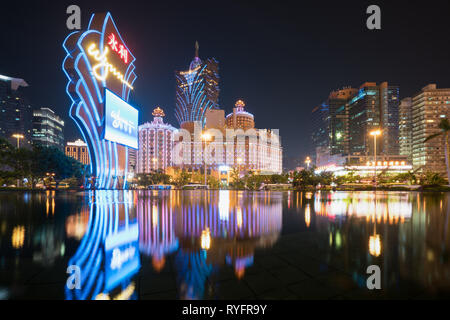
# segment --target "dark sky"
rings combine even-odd
[[[175,92],[174,70],[186,69],[193,57],[195,40],[199,41],[201,58],[215,57],[220,63],[220,105],[228,114],[239,97],[246,101],[248,111],[254,113],[257,128],[280,128],[286,156],[304,158],[310,151],[311,109],[323,101],[331,90],[350,85],[357,86],[366,81],[386,81],[399,86],[402,98],[413,94],[429,83],[437,83],[439,87],[450,87],[450,1],[300,1],[292,2],[270,1],[141,1],[128,0],[114,1],[35,1],[2,1],[0,12],[0,74],[23,78],[30,84],[27,93],[34,107],[50,106],[66,120],[65,139],[70,140],[80,137],[68,115],[69,100],[65,93],[66,80],[60,67],[65,54],[60,44],[69,32],[66,28],[66,7],[71,4],[80,5],[82,12],[82,27],[86,28],[91,12],[110,11],[127,45],[136,57],[136,72],[138,76],[131,101],[142,109],[140,122],[150,120],[153,107],[159,104],[167,113],[166,121],[178,127],[174,116]],[[382,12],[382,31],[369,31],[366,27],[366,8],[371,4],[380,5]]]

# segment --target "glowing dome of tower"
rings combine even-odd
[[[164,117],[165,115],[164,111],[158,106],[153,110],[152,115],[155,117]]]
[[[245,102],[242,100],[237,100],[236,104],[235,102],[235,107],[240,108],[246,107],[245,106]]]
[[[191,63],[189,67],[190,70],[194,70],[195,69],[202,64],[202,62],[198,55],[199,47],[198,41],[196,41],[195,46],[195,56]]]

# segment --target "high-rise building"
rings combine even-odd
[[[64,147],[64,136],[63,134],[64,122],[54,111],[46,107],[44,107],[33,111],[33,121],[32,138],[33,144],[46,147],[56,147],[63,151]]]
[[[200,138],[201,124],[197,123],[196,132],[192,133],[190,139],[185,139],[175,142],[177,151],[174,157],[176,166],[193,173],[204,174],[206,160],[206,170],[208,175],[217,172],[224,172],[233,168],[242,173],[251,171],[262,174],[282,173],[282,154],[281,139],[278,132],[271,130],[254,128],[255,124],[253,115],[244,111],[244,102],[240,100],[236,103],[238,107],[224,119],[223,114],[216,110],[207,113],[206,120],[206,129],[217,129],[225,134],[219,138],[213,130],[209,131],[211,136],[206,142]],[[225,121],[225,127],[222,126]]]
[[[233,109],[233,113],[228,114],[226,118],[226,124],[227,128],[238,129],[242,129],[245,131],[249,129],[253,129],[255,127],[254,116],[250,113],[244,110],[245,104],[244,100],[239,100],[235,103],[235,107]]]
[[[439,124],[442,119],[450,119],[450,88],[438,89],[436,84],[430,84],[425,87],[417,94],[412,99],[412,155],[413,167],[422,171],[431,171],[439,173],[446,177],[445,152],[445,142],[443,136],[426,141],[426,138],[441,131]]]
[[[385,81],[379,85],[372,82],[367,82],[360,86],[359,92],[346,104],[348,111],[349,143],[349,153],[353,155],[366,155],[373,154],[373,142],[369,133],[375,129],[380,129],[383,131],[382,138],[377,140],[377,154],[398,155],[398,121],[399,91],[398,87],[390,86]]]
[[[181,128],[186,129],[192,132],[194,128],[194,122],[200,122],[204,127],[206,112],[211,109],[217,109],[219,100],[219,64],[217,60],[213,58],[208,59],[203,62],[198,55],[198,41],[196,45],[195,57],[190,64],[188,71],[175,71],[177,85],[176,90],[176,100],[175,115],[179,123]]]
[[[314,151],[316,160],[319,158],[329,158],[333,155],[348,154],[349,150],[348,111],[345,104],[359,91],[356,89],[347,87],[339,90],[332,91],[326,101],[313,109],[312,114],[313,130],[312,139],[315,150]]]
[[[31,145],[31,133],[32,107],[24,96],[19,87],[28,87],[28,84],[22,79],[0,75],[0,136],[6,139],[15,146],[18,140],[12,136],[14,135],[20,137],[20,147],[25,147]]]
[[[168,167],[172,166],[173,161],[172,154],[175,128],[169,124],[163,122],[163,118],[165,115],[164,111],[159,107],[156,107],[152,114],[154,118],[152,122],[148,122],[140,126],[139,127],[139,149],[137,155],[137,173],[148,173],[160,170],[165,172]]]
[[[407,156],[410,161],[412,160],[412,98],[408,97],[401,100],[399,107],[399,154],[402,155]]]
[[[68,156],[73,158],[86,165],[89,165],[90,163],[89,150],[88,152],[87,144],[83,141],[79,139],[73,142],[67,142],[65,149],[65,154]]]

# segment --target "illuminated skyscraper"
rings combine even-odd
[[[244,110],[245,104],[243,100],[238,100],[235,104],[235,108],[233,108],[233,112],[226,116],[226,124],[227,128],[236,129],[241,129],[246,130],[255,128],[254,116],[250,113]]]
[[[366,82],[361,86],[359,91],[351,100],[347,105],[349,118],[349,153],[355,155],[368,155],[373,154],[373,144],[372,139],[369,134],[370,131],[376,129],[382,129],[382,138],[377,141],[377,149],[380,154],[389,155],[398,155],[399,151],[398,144],[398,125],[399,121],[398,117],[399,103],[399,88],[395,86],[389,86],[386,81],[378,85],[372,82]]]
[[[204,126],[205,120],[205,115],[207,110],[218,108],[219,94],[219,64],[217,60],[213,58],[209,58],[204,62],[198,57],[198,42],[196,42],[195,50],[195,56],[190,65],[188,71],[175,71],[177,84],[176,93],[176,102],[175,115],[182,129],[193,131],[194,121],[200,121]]]
[[[400,155],[404,155],[408,157],[409,160],[411,160],[412,154],[412,98],[408,98],[402,99],[399,108],[399,149]]]
[[[0,136],[6,139],[16,147],[16,139],[11,136],[15,134],[20,134],[24,136],[24,140],[20,142],[20,148],[31,144],[31,126],[32,110],[31,106],[20,90],[20,87],[28,87],[28,85],[23,79],[13,78],[1,75],[0,76]]]
[[[417,94],[412,99],[412,159],[414,168],[424,171],[429,171],[438,172],[446,177],[445,152],[445,142],[444,135],[425,141],[426,138],[434,134],[441,132],[439,125],[441,119],[450,119],[450,88],[437,88],[436,84],[430,84],[425,87]]]
[[[64,145],[64,133],[63,135],[64,122],[54,111],[49,108],[44,107],[33,111],[33,129],[32,138],[33,144],[46,147],[56,147],[63,151]]]
[[[159,170],[165,171],[167,167],[171,166],[173,161],[172,157],[173,141],[173,134],[176,129],[172,126],[163,122],[164,112],[160,107],[156,107],[152,114],[154,117],[153,121],[139,126],[139,147],[137,159],[137,173],[148,173]]]

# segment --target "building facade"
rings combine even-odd
[[[382,130],[382,138],[377,140],[377,153],[389,155],[398,155],[398,122],[399,90],[397,86],[389,86],[386,81],[378,85],[372,82],[365,82],[360,88],[358,94],[353,97],[347,105],[349,117],[349,153],[353,155],[366,155],[373,154],[374,150],[374,144],[369,133],[373,130],[378,129]]]
[[[39,146],[50,147],[56,147],[61,150],[65,149],[64,148],[64,133],[63,135],[64,122],[54,111],[49,108],[44,107],[33,111],[33,122],[32,137],[33,145]]]
[[[65,147],[65,154],[70,157],[75,158],[73,159],[77,160],[85,165],[89,165],[90,163],[89,150],[88,152],[87,144],[83,141],[79,139],[73,142],[67,142],[67,143]]]
[[[443,135],[430,140],[425,141],[426,138],[441,131],[439,124],[442,119],[450,119],[450,88],[438,89],[436,84],[430,84],[425,87],[417,94],[412,99],[412,159],[414,168],[420,171],[430,171],[437,172],[446,178],[445,151],[445,143]]]
[[[280,137],[278,131],[263,129],[256,129],[253,115],[243,110],[245,103],[240,99],[236,104],[237,108],[225,118],[219,119],[220,112],[207,113],[206,123],[210,124],[207,131],[202,130],[201,122],[196,122],[194,132],[187,137],[177,138],[175,144],[174,165],[188,172],[204,174],[206,161],[206,169],[208,176],[213,172],[228,172],[233,169],[237,169],[242,174],[252,171],[261,174],[278,174],[282,172],[282,150]],[[210,136],[205,140],[200,136],[204,133]],[[218,123],[219,127],[213,127],[212,123]],[[208,119],[208,115],[213,115],[213,120]],[[220,125],[226,123],[225,128]]]
[[[242,129],[245,131],[249,129],[253,129],[255,126],[254,118],[253,114],[249,113],[244,110],[245,106],[245,102],[242,100],[238,100],[235,104],[235,108],[233,108],[233,112],[227,115],[226,120],[226,127],[230,129]]]
[[[202,61],[198,55],[198,44],[196,41],[196,47],[195,56],[190,65],[188,70],[175,72],[177,86],[176,87],[176,97],[175,116],[181,128],[193,131],[194,122],[200,122],[204,127],[206,112],[211,109],[217,109],[219,101],[219,64],[217,60],[213,58]]]
[[[154,109],[152,114],[154,117],[153,121],[139,126],[139,148],[137,154],[137,174],[148,173],[158,171],[164,171],[173,164],[173,160],[172,156],[175,128],[169,124],[163,122],[163,118],[165,115],[163,110],[159,107]]]
[[[401,100],[399,107],[399,154],[402,155],[407,156],[410,161],[412,160],[412,98],[408,97]]]
[[[28,87],[28,84],[22,79],[0,75],[0,136],[7,140],[15,146],[19,142],[20,147],[31,146],[32,118],[32,108],[28,101],[24,96],[21,88]],[[20,137],[14,139],[13,135]]]

